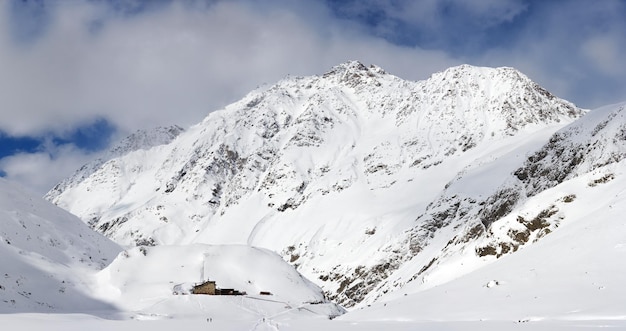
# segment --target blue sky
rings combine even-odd
[[[379,65],[392,74],[411,80],[425,79],[434,72],[463,63],[486,66],[513,66],[555,94],[587,109],[626,100],[626,66],[623,55],[626,48],[626,1],[618,0],[386,0],[264,0],[57,0],[7,0],[0,2],[0,174],[42,194],[116,140],[138,129],[177,124],[186,127],[199,122],[210,112],[238,99],[257,86],[274,82],[288,75],[320,74],[337,64],[352,59]]]

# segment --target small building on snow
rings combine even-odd
[[[197,285],[193,286],[191,293],[195,294],[216,295],[216,283],[215,281],[211,281],[209,280]]]

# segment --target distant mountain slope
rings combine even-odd
[[[71,177],[62,181],[46,194],[45,199],[52,200],[62,192],[70,189],[75,184],[87,178],[104,165],[103,164],[112,159],[123,156],[129,153],[140,150],[145,150],[155,146],[167,144],[177,137],[184,129],[176,125],[168,127],[158,127],[151,130],[140,130],[123,139],[104,153],[103,155],[78,169]]]
[[[90,229],[76,217],[40,198],[32,195],[0,178],[0,258],[1,262],[0,289],[0,313],[49,312],[81,312],[107,310],[114,310],[112,306],[93,298],[89,292],[89,279],[99,270],[109,264],[121,249],[113,242]]]
[[[475,243],[495,222],[508,214],[517,202],[499,199],[503,181],[519,179],[510,175],[556,131],[586,113],[565,100],[558,99],[513,68],[479,68],[465,65],[448,69],[424,81],[410,82],[386,73],[380,68],[349,61],[320,76],[290,78],[251,93],[240,101],[210,114],[203,122],[187,130],[170,143],[111,158],[85,176],[78,175],[65,181],[47,196],[50,200],[80,217],[93,228],[122,244],[146,245],[198,243],[249,244],[275,250],[324,288],[329,296],[347,306],[370,302],[442,263],[438,254],[451,239]],[[409,277],[399,276],[405,265],[413,271]]]

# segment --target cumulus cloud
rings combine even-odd
[[[19,153],[0,159],[0,167],[8,179],[18,182],[35,193],[43,196],[49,190],[63,178],[69,177],[76,170],[78,165],[85,164],[95,156],[88,154],[71,144],[66,144],[58,146],[49,141],[39,151],[32,153]]]
[[[432,73],[460,63],[491,66],[511,66],[516,67],[559,96],[585,107],[592,108],[626,99],[626,63],[620,57],[626,50],[626,4],[622,1],[591,2],[584,0],[557,1],[499,0],[394,0],[328,0],[324,2],[275,0],[259,3],[255,1],[160,1],[158,5],[144,1],[75,1],[42,2],[17,13],[12,1],[0,3],[0,131],[15,136],[63,136],[99,119],[105,120],[122,135],[144,128],[175,124],[186,126],[199,122],[210,112],[221,108],[261,84],[270,84],[288,75],[321,74],[338,63],[355,59],[379,65],[392,74],[411,80],[425,79]],[[92,155],[70,143],[56,149],[48,145],[36,153],[15,155],[0,161],[0,167],[9,177],[42,189],[69,174]]]
[[[442,52],[396,46],[381,39],[360,34],[357,27],[333,22],[322,7],[316,9],[321,18],[313,22],[302,18],[297,10],[276,6],[260,10],[245,2],[221,2],[202,8],[192,7],[176,2],[159,9],[129,17],[111,15],[104,7],[87,2],[62,2],[53,9],[51,21],[44,35],[27,45],[16,45],[6,31],[0,31],[0,90],[12,92],[0,97],[0,130],[16,135],[30,135],[52,131],[62,131],[97,117],[104,117],[122,130],[131,131],[135,129],[175,123],[185,126],[198,122],[209,112],[239,98],[259,84],[273,82],[289,74],[317,74],[340,62],[351,59],[373,60],[414,77],[457,63]],[[402,63],[413,62],[412,66],[396,68],[396,57]]]
[[[412,79],[426,78],[430,73],[460,63],[442,51],[395,45],[381,38],[366,34],[359,25],[334,18],[325,6],[313,3],[295,5],[289,2],[275,1],[264,7],[248,1],[188,2],[175,1],[144,11],[124,7],[122,12],[112,11],[106,2],[71,1],[57,2],[46,8],[45,29],[37,30],[25,40],[16,39],[10,25],[0,25],[0,109],[0,131],[16,136],[63,135],[86,123],[103,118],[123,134],[144,128],[176,124],[187,126],[200,122],[208,113],[235,101],[260,84],[272,83],[288,75],[306,75],[322,73],[340,62],[355,59],[378,64],[395,74]],[[41,189],[56,182],[78,167],[89,157],[87,152],[69,145],[63,150],[17,155],[1,160],[0,167],[7,177]],[[6,1],[0,4],[0,17],[9,17],[14,14]]]

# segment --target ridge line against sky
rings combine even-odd
[[[59,0],[9,0],[0,3],[0,109],[0,175],[18,182],[42,194],[112,143],[136,130],[177,124],[186,127],[199,122],[210,112],[221,108],[262,84],[271,84],[288,75],[318,75],[341,62],[356,60],[377,65],[394,75],[411,80],[425,79],[433,73],[458,64],[515,67],[558,96],[587,109],[626,100],[626,65],[622,59],[626,46],[626,0],[587,1],[583,0],[421,0],[327,0],[323,1],[255,0]]]

